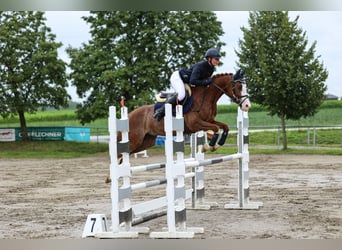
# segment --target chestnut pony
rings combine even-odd
[[[185,127],[184,133],[188,134],[203,130],[211,130],[215,132],[213,137],[210,142],[210,150],[215,150],[224,144],[228,135],[229,129],[228,125],[214,120],[217,113],[217,100],[224,94],[230,97],[234,102],[238,104],[243,111],[248,111],[251,106],[247,93],[246,84],[244,78],[244,71],[238,70],[235,75],[231,73],[222,73],[213,76],[213,82],[208,86],[196,86],[191,88],[193,103],[190,111],[184,115]],[[137,153],[155,145],[155,140],[158,135],[165,136],[164,127],[164,119],[158,121],[153,118],[154,110],[154,105],[145,105],[136,109],[129,113],[129,129],[130,153]],[[221,128],[223,132],[218,142],[217,142],[219,135],[218,133]],[[119,133],[118,142],[122,139]]]

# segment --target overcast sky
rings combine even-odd
[[[317,41],[315,57],[320,56],[320,60],[328,70],[329,74],[326,84],[328,88],[327,92],[342,97],[342,82],[338,75],[342,69],[342,11],[316,11],[312,12],[308,11],[292,12],[288,12],[292,21],[297,16],[299,16],[298,24],[306,33],[310,45],[315,41]],[[56,40],[64,45],[59,52],[61,58],[66,61],[70,61],[64,50],[67,46],[80,47],[82,43],[86,43],[90,38],[88,25],[81,19],[81,16],[86,16],[89,12],[75,11],[46,11],[47,24],[57,36]],[[248,11],[223,11],[221,12],[216,12],[219,21],[221,21],[225,35],[222,37],[226,44],[224,48],[226,55],[222,60],[223,65],[217,69],[217,72],[235,72],[237,57],[234,51],[238,49],[238,40],[242,38],[241,26],[248,26]],[[80,101],[73,87],[69,87],[68,91],[74,101]],[[227,98],[223,98],[219,103],[224,103],[229,102]]]

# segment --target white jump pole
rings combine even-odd
[[[231,204],[227,204],[223,207],[226,209],[260,209],[258,208],[264,204],[261,202],[250,202],[249,199],[249,152],[248,148],[249,140],[248,129],[249,125],[248,112],[245,112],[238,108],[237,125],[238,130],[237,137],[238,149],[238,153],[242,153],[242,157],[238,161],[238,202]]]
[[[203,228],[190,228],[186,226],[186,213],[185,202],[186,198],[185,179],[184,143],[184,139],[183,135],[184,125],[183,113],[181,104],[176,106],[176,118],[172,117],[172,104],[165,104],[165,111],[164,125],[166,136],[165,149],[166,159],[167,199],[167,232],[150,232],[150,238],[193,238],[195,233],[203,233]],[[173,131],[176,131],[176,141],[173,140]],[[176,161],[174,161],[174,151],[176,151]]]
[[[110,158],[111,195],[112,205],[111,215],[112,221],[112,226],[111,231],[105,232],[101,232],[95,235],[95,237],[104,238],[137,238],[139,232],[144,233],[150,232],[148,228],[132,228],[132,216],[131,193],[132,190],[130,182],[131,170],[130,172],[129,151],[129,136],[128,138],[129,129],[128,112],[127,107],[123,106],[121,108],[121,118],[120,120],[116,118],[116,108],[112,105],[109,109],[109,118],[108,123],[110,138],[109,148]],[[117,132],[120,131],[122,135],[122,139],[118,144],[117,139]],[[116,156],[120,153],[122,154],[122,162],[120,165]]]

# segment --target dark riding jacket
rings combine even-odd
[[[202,61],[191,66],[191,68],[187,69],[181,69],[179,72],[180,76],[184,83],[190,83],[190,85],[205,86],[210,84],[213,80],[211,77],[214,71],[214,67],[209,64],[208,61]]]

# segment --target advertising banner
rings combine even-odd
[[[90,132],[91,134],[90,128],[86,127],[66,127],[27,127],[28,135],[30,140],[37,141],[64,141],[62,140],[71,141],[90,142]],[[21,141],[22,137],[21,128],[0,128],[0,142],[5,141]]]
[[[9,129],[5,128],[7,129],[0,129],[0,141],[4,142],[5,141],[15,141],[15,129]]]
[[[89,142],[90,140],[90,128],[82,127],[65,127],[65,135],[64,140],[69,141],[78,141]]]
[[[64,137],[65,127],[27,127],[29,139],[32,140],[38,140],[42,141],[43,140],[56,141],[60,141],[64,140]],[[18,141],[22,139],[22,134],[20,128],[16,129],[16,140]]]

